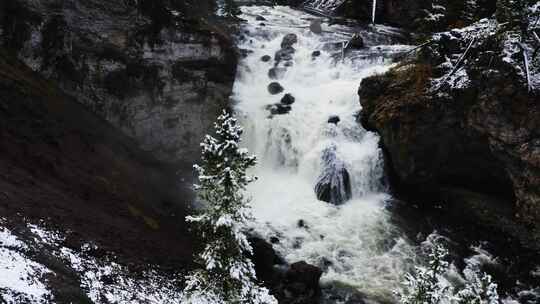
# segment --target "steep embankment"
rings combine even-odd
[[[467,28],[436,34],[431,38],[431,44],[421,48],[415,58],[406,61],[388,73],[363,80],[359,94],[363,106],[362,121],[365,127],[380,133],[393,179],[393,183],[398,193],[419,202],[439,203],[456,213],[461,221],[469,220],[477,226],[485,228],[486,235],[505,242],[509,235],[523,246],[539,250],[538,244],[540,211],[540,109],[538,90],[538,58],[533,52],[537,45],[533,35],[539,7],[531,6],[520,9],[499,2],[496,18],[479,22]],[[528,88],[522,49],[527,53],[532,88]]]
[[[180,269],[191,263],[192,241],[184,226],[183,218],[190,194],[178,186],[176,172],[155,161],[151,155],[136,148],[131,140],[58,89],[53,83],[44,79],[13,58],[1,53],[0,60],[0,169],[0,218],[8,221],[1,225],[20,231],[27,222],[36,223],[41,222],[52,229],[67,233],[62,245],[79,251],[86,243],[96,244],[100,248],[91,254],[100,258],[113,251],[119,262],[143,270],[146,263],[169,269]],[[59,270],[67,266],[56,265]],[[40,257],[46,261],[50,257]]]
[[[198,144],[226,103],[232,88],[236,67],[236,53],[223,25],[214,17],[215,2],[210,0],[198,1],[151,0],[135,1],[116,0],[112,1],[94,0],[76,1],[44,1],[7,0],[0,3],[0,45],[14,53],[34,70],[57,83],[64,91],[73,96],[99,116],[103,117],[136,141],[143,150],[152,152],[158,159],[170,162],[184,161],[190,163],[196,159],[199,151]]]
[[[215,1],[102,1],[46,1],[0,0],[0,152],[0,284],[0,302],[27,303],[53,299],[54,303],[100,303],[171,302],[180,301],[175,289],[182,285],[171,279],[192,265],[193,241],[184,224],[186,209],[193,197],[190,186],[192,179],[191,165],[198,155],[200,141],[227,102],[233,84],[236,67],[236,51],[219,18],[214,15]],[[43,269],[43,276],[29,268]]]

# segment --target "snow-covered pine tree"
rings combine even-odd
[[[499,304],[499,297],[497,289],[498,287],[496,283],[494,283],[491,276],[480,270],[478,266],[469,266],[464,269],[463,274],[466,281],[464,288],[458,291],[454,298],[453,303],[460,304]]]
[[[253,264],[249,257],[252,253],[252,248],[248,242],[245,232],[246,224],[253,219],[244,193],[245,187],[256,178],[247,174],[246,170],[256,164],[256,158],[248,153],[247,149],[240,148],[239,144],[241,140],[242,128],[237,124],[237,120],[224,111],[215,124],[215,137],[207,135],[202,143],[202,159],[200,165],[194,166],[199,178],[199,184],[195,185],[198,196],[205,206],[199,215],[187,217],[187,221],[198,226],[202,240],[205,245],[203,250],[198,256],[204,268],[194,271],[188,276],[182,303],[199,304],[277,304],[275,298],[269,294],[268,290],[257,283]]]
[[[442,303],[450,296],[448,295],[449,287],[441,279],[443,275],[448,271],[449,264],[445,260],[448,255],[447,249],[442,245],[435,243],[430,249],[427,267],[416,267],[415,272],[406,274],[403,284],[403,289],[396,291],[400,303],[405,304],[437,304]]]

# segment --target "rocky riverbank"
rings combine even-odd
[[[538,119],[540,115],[539,95],[537,83],[538,59],[533,57],[529,63],[529,82],[533,84],[528,86],[522,50],[531,55],[536,43],[530,33],[537,30],[534,26],[536,7],[526,7],[519,13],[509,13],[508,8],[501,4],[497,7],[496,18],[482,20],[469,27],[435,34],[430,38],[431,42],[410,59],[401,63],[387,74],[366,79],[362,82],[359,94],[363,108],[362,122],[365,127],[380,134],[394,188],[397,193],[411,201],[457,207],[459,216],[483,227],[489,236],[503,232],[501,239],[517,240],[520,245],[538,252],[540,197],[540,137]]]

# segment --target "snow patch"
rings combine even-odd
[[[0,299],[9,304],[21,303],[22,299],[35,303],[40,303],[45,302],[52,296],[42,281],[44,274],[51,273],[46,267],[31,260],[22,253],[27,249],[27,245],[22,242],[7,228],[0,227]]]

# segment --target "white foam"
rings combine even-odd
[[[354,286],[364,293],[381,298],[392,299],[391,290],[396,287],[414,252],[390,223],[384,205],[389,197],[381,183],[383,176],[382,159],[377,136],[364,130],[355,116],[360,110],[357,89],[362,78],[386,71],[390,65],[368,61],[348,61],[323,50],[324,43],[343,41],[342,34],[333,34],[328,26],[322,35],[313,34],[308,29],[310,16],[282,6],[271,11],[260,7],[246,7],[242,18],[249,20],[244,29],[250,32],[240,47],[254,51],[240,63],[233,99],[237,101],[236,109],[246,130],[245,143],[260,159],[255,172],[260,179],[249,187],[254,214],[258,221],[255,229],[264,236],[277,236],[281,241],[274,246],[290,263],[302,260],[321,266],[326,265],[323,282],[338,281]],[[337,154],[349,172],[352,184],[353,199],[341,206],[334,206],[317,200],[314,190],[315,182],[321,171],[321,153],[331,145],[337,146]],[[275,63],[259,60],[264,55],[273,56],[280,47],[281,40],[286,33],[295,33],[298,37],[292,67],[288,67],[283,79],[277,80],[285,89],[280,95],[269,95],[267,85],[272,81],[266,73]],[[270,120],[265,106],[279,102],[284,93],[291,93],[296,100],[289,115],[274,115]],[[335,126],[327,122],[330,115],[338,115],[341,121]],[[265,16],[265,27],[259,27],[255,21],[257,15]],[[320,49],[321,55],[313,60],[311,53]],[[298,226],[298,220],[303,220],[308,228]]]

